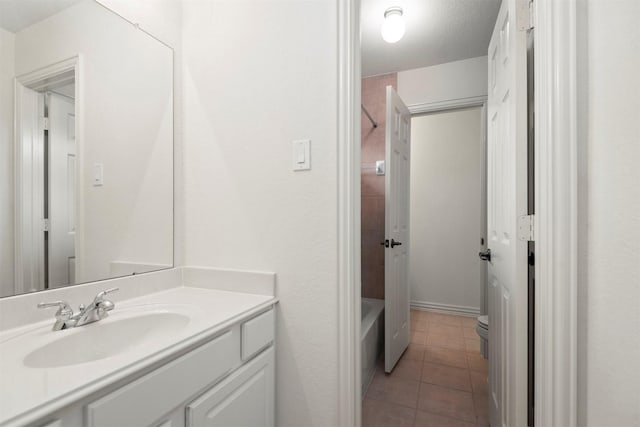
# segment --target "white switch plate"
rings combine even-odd
[[[104,169],[103,164],[94,164],[93,185],[94,186],[103,186],[104,180],[103,181],[104,175]]]
[[[311,170],[310,147],[310,142],[309,138],[304,140],[297,140],[292,142],[292,167],[294,171]]]

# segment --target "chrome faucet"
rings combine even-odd
[[[60,301],[45,303],[40,303],[36,306],[40,308],[59,307],[55,315],[56,321],[53,327],[54,331],[62,330],[81,326],[98,321],[108,316],[108,312],[112,310],[116,306],[113,302],[104,298],[106,294],[120,290],[117,287],[99,292],[94,299],[88,306],[80,305],[78,313],[74,314],[73,310],[69,304],[64,301]]]

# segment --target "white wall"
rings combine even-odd
[[[593,427],[610,426],[627,427],[640,425],[640,144],[640,81],[637,74],[640,69],[640,3],[636,0],[586,0],[580,2],[579,27],[579,141],[581,165],[579,171],[582,181],[579,217],[581,230],[587,234],[580,234],[579,318],[578,385],[579,425]]]
[[[171,50],[92,1],[84,1],[21,31],[16,34],[16,74],[22,74],[77,55],[82,55],[80,90],[84,104],[78,111],[85,127],[80,130],[79,156],[83,178],[79,183],[76,249],[79,282],[103,279],[112,276],[110,266],[113,261],[171,266],[173,262],[173,177],[167,172],[172,170],[173,105],[171,96],[173,87],[172,77],[173,59]],[[97,187],[92,185],[93,167],[96,163],[104,164],[104,185]]]
[[[336,2],[331,0],[296,1],[292,0],[210,1],[186,0],[183,11],[184,84],[185,264],[277,272],[277,295],[280,299],[277,327],[277,420],[279,426],[334,426],[337,422],[337,163],[336,155],[337,27]],[[291,171],[291,140],[310,137],[312,150],[312,171],[296,172]]]
[[[487,57],[484,56],[427,67],[398,72],[398,93],[408,106],[422,104],[434,103],[459,99],[471,98],[487,95]]]
[[[413,117],[411,123],[411,133],[410,223],[411,235],[410,271],[411,303],[432,308],[442,305],[446,308],[480,312],[481,265],[477,255],[481,234],[481,204],[482,144],[481,107],[469,108]]]
[[[15,38],[13,34],[0,28],[0,297],[12,294],[14,288],[13,284],[14,278],[14,202],[13,179],[13,101],[14,86],[13,82],[14,72],[14,48]]]

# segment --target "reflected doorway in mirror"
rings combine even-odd
[[[76,273],[76,214],[77,193],[76,102],[76,78],[79,59],[75,57],[70,59],[16,78],[15,89],[16,96],[15,123],[15,189],[16,209],[14,294],[22,293],[64,286],[75,283]]]

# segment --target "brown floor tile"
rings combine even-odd
[[[444,324],[457,326],[461,326],[463,317],[459,316],[445,314],[439,313],[428,312],[427,318],[429,322]]]
[[[446,335],[452,338],[463,339],[463,332],[461,327],[459,326],[450,325],[438,323],[429,323],[428,335]]]
[[[474,408],[473,398],[471,393],[430,384],[425,383],[421,383],[418,401],[418,409],[428,412],[474,423],[476,419]]]
[[[433,346],[426,346],[424,352],[424,361],[462,368],[468,368],[467,356],[465,351],[441,347]]]
[[[427,332],[428,328],[428,322],[425,320],[411,320],[411,331],[422,332]]]
[[[484,415],[482,416],[477,416],[476,419],[476,427],[490,427],[489,417],[488,415]]]
[[[473,391],[476,394],[488,394],[488,381],[487,374],[485,373],[470,370],[469,372]]]
[[[476,416],[476,422],[479,423],[488,425],[489,415],[489,403],[488,394],[484,393],[474,393],[473,396],[474,404],[474,408]]]
[[[402,357],[403,358],[422,361],[424,358],[424,354],[425,346],[420,345],[416,344],[410,344],[405,352]]]
[[[447,335],[440,334],[436,334],[428,333],[426,340],[426,346],[435,346],[449,348],[459,350],[465,350],[465,345],[464,340],[460,337],[451,337]]]
[[[466,422],[461,420],[451,418],[422,411],[418,410],[416,414],[415,423],[415,427],[474,427],[475,424]]]
[[[483,358],[481,354],[472,352],[467,352],[467,357],[468,365],[470,370],[484,373],[488,373],[488,360]]]
[[[402,357],[398,362],[394,368],[391,373],[394,377],[399,378],[420,381],[421,377],[422,369],[422,361],[410,359]]]
[[[479,339],[479,336],[474,326],[473,328],[467,327],[462,327],[463,333],[464,338],[475,338]]]
[[[481,340],[481,339],[477,334],[476,336],[464,337],[465,340],[472,340],[478,342],[482,341]],[[464,336],[464,333],[463,334]]]
[[[480,341],[478,340],[470,339],[466,338],[465,341],[465,350],[468,352],[475,352],[480,353]]]
[[[413,426],[415,417],[415,410],[411,408],[406,407],[385,402],[368,399],[364,399],[362,403],[362,427],[408,427]]]
[[[475,328],[477,324],[477,317],[475,316],[471,317],[465,316],[461,318],[461,324],[463,327],[470,328]]]
[[[382,373],[377,372],[366,394],[366,399],[380,400],[412,408],[416,408],[419,388],[419,381],[404,379]]]
[[[428,320],[429,312],[421,310],[411,310],[410,315],[412,320],[419,320],[426,321]]]
[[[412,331],[410,337],[410,342],[419,345],[425,345],[426,341],[427,333],[425,332],[416,331]]]
[[[428,383],[442,386],[464,391],[472,391],[471,383],[469,375],[469,370],[465,368],[459,368],[426,362],[423,364],[422,377],[422,381]]]

